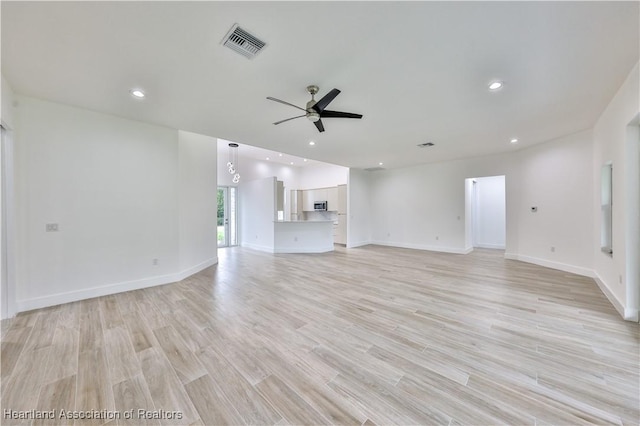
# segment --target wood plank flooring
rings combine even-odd
[[[636,425],[640,424],[639,325],[622,320],[591,279],[506,259],[499,251],[477,250],[466,256],[373,246],[316,255],[273,255],[240,248],[219,250],[219,264],[178,283],[22,313],[2,327],[1,380],[1,424],[189,425],[240,424],[348,424],[509,425],[584,424]],[[56,419],[10,419],[5,410],[55,410]],[[59,419],[61,410],[99,417],[92,419]]]

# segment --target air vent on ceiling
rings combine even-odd
[[[238,24],[234,24],[233,26],[223,39],[221,43],[225,46],[249,59],[251,59],[257,55],[267,44],[238,26]]]
[[[382,167],[372,167],[370,168],[366,168],[363,170],[370,172],[372,172],[386,170]]]
[[[434,146],[434,143],[430,142],[425,142],[427,143],[418,144],[417,146],[420,148],[422,148]]]

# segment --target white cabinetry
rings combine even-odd
[[[329,188],[319,188],[315,189],[303,190],[303,211],[314,211],[314,203],[328,201],[328,195]]]
[[[337,192],[337,225],[334,225],[334,242],[340,244],[346,244],[347,240],[347,185],[340,185],[336,188]]]
[[[314,211],[314,203],[327,201],[327,210],[331,212],[335,212],[346,215],[347,211],[347,185],[340,185],[336,187],[310,189],[301,191],[302,195],[301,211]]]
[[[347,210],[347,186],[346,184],[344,185],[340,185],[337,187],[338,199],[338,209],[337,207],[338,214],[345,214],[346,216]]]
[[[302,193],[302,210],[305,211],[313,211],[314,209],[315,195],[315,190],[303,190]]]
[[[302,220],[303,204],[303,198],[302,191],[298,190],[291,190],[290,193],[291,194],[290,201],[290,215],[292,221]]]
[[[338,197],[338,189],[337,187],[333,187],[331,188],[327,188],[327,199],[326,197],[327,205],[327,210],[330,211],[338,211],[338,204],[339,206]]]
[[[339,214],[338,217],[337,224],[334,223],[334,243],[342,244],[346,244],[347,236],[347,216],[344,214]]]
[[[327,201],[328,197],[328,189],[326,188],[319,188],[314,190],[315,202]]]
[[[283,211],[284,213],[284,188],[283,181],[277,181],[276,184],[276,211]]]

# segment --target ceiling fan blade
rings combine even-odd
[[[292,104],[282,100],[275,98],[271,97],[267,97],[266,99],[288,105],[306,112],[306,110],[305,109]]]
[[[277,125],[287,121],[303,117],[307,116],[306,115],[306,114],[298,116],[285,119],[274,123],[272,124]]]
[[[360,114],[351,113],[345,112],[333,111],[325,110],[320,114],[322,118],[348,118],[361,119],[363,116]]]
[[[340,94],[340,90],[334,88],[322,98],[314,104],[312,108],[316,111],[320,113],[324,111],[324,110],[335,97],[339,94]]]
[[[315,122],[314,123],[317,128],[319,132],[324,132],[325,130],[321,120],[318,120]]]

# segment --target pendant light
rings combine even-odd
[[[228,171],[233,177],[232,181],[237,184],[240,180],[240,175],[238,172],[238,149],[239,145],[236,143],[229,143],[228,160],[227,165]]]

